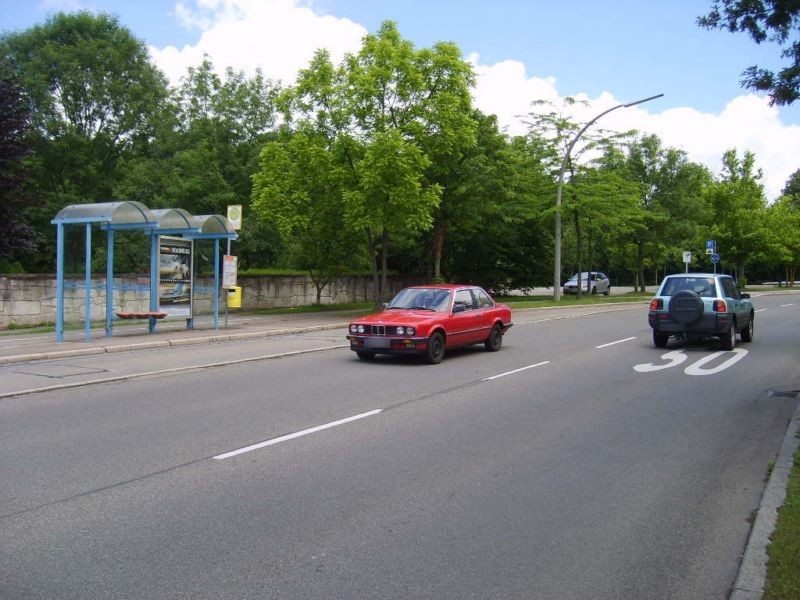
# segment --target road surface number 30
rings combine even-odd
[[[738,362],[748,354],[748,350],[735,348],[731,351],[721,351],[713,353],[698,360],[685,368],[684,372],[689,375],[701,376],[716,374],[730,367]],[[664,354],[660,357],[666,362],[661,364],[647,363],[638,364],[633,367],[635,371],[642,373],[658,371],[679,366],[688,360],[688,356],[681,350],[676,350]],[[717,362],[718,358],[728,355],[726,359],[721,362]]]

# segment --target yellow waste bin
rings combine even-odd
[[[227,288],[227,308],[241,308],[242,304],[242,290],[241,286],[232,286]]]

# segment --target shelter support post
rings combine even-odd
[[[57,227],[57,256],[56,299],[56,342],[63,342],[63,324],[64,302],[64,225],[58,222]]]
[[[219,311],[220,289],[220,281],[219,266],[220,262],[219,247],[219,239],[214,239],[214,263],[215,267],[214,272],[214,326],[215,330],[219,330]]]
[[[91,341],[91,223],[86,223],[85,250],[85,341]]]
[[[107,253],[106,276],[106,307],[105,332],[107,337],[112,337],[113,315],[113,275],[114,271],[113,266],[114,230],[109,228],[107,231]]]
[[[150,312],[154,313],[158,311],[159,294],[159,281],[160,277],[159,264],[159,243],[160,237],[156,234],[151,234],[150,238],[151,242],[150,255],[150,279],[149,308]],[[157,319],[150,316],[148,326],[150,334],[155,332]]]

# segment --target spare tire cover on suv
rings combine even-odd
[[[704,305],[702,299],[694,292],[690,290],[682,290],[671,297],[668,310],[671,319],[679,323],[688,325],[699,321],[702,317],[704,310]]]

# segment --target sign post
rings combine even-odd
[[[685,272],[688,273],[689,264],[691,263],[692,257],[692,252],[690,251],[684,251],[683,254],[683,261],[685,264]]]
[[[224,327],[228,328],[228,288],[236,286],[237,257],[231,255],[231,241],[229,237],[227,243],[226,254],[223,260],[223,287],[225,290],[225,312]],[[242,205],[227,205],[227,217],[233,229],[237,231],[241,229],[242,225]],[[232,269],[232,284],[229,280],[231,267]]]

